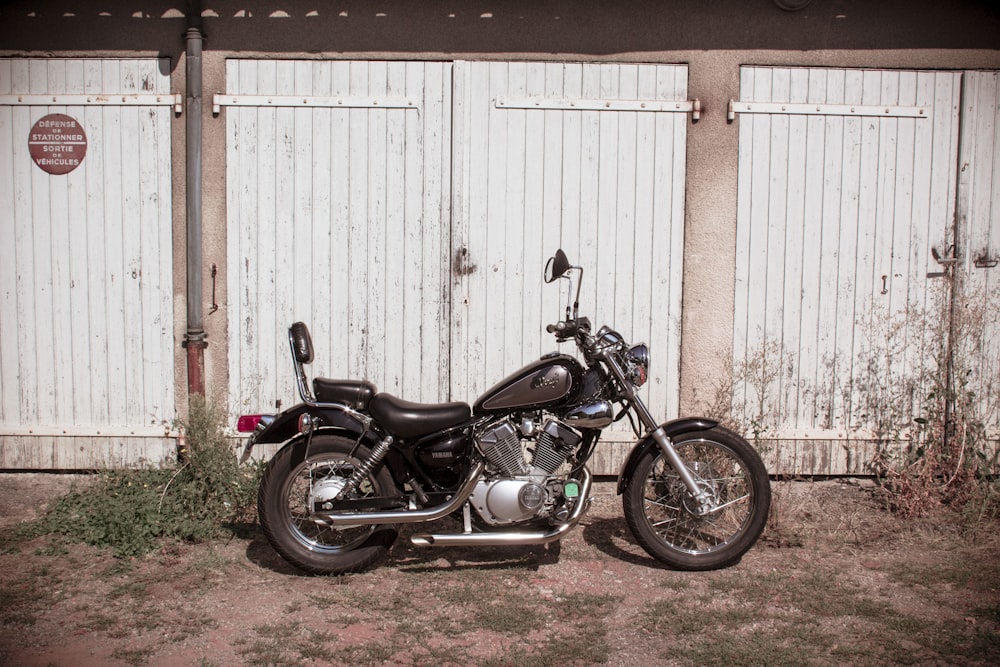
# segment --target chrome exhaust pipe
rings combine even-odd
[[[442,504],[430,508],[415,510],[393,510],[373,512],[341,513],[313,513],[309,518],[317,523],[334,527],[344,527],[371,524],[417,523],[439,519],[460,508],[469,498],[485,467],[484,462],[478,460],[471,470],[465,482],[451,499]]]
[[[591,487],[592,478],[588,470],[583,469],[579,500],[567,520],[548,531],[520,531],[441,534],[416,534],[411,536],[411,543],[416,546],[425,547],[477,546],[541,545],[560,539],[576,526],[590,504],[589,494]]]

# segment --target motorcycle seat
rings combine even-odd
[[[313,387],[317,402],[322,403],[336,403],[345,404],[356,410],[365,410],[377,391],[375,385],[369,381],[353,380],[336,380],[324,378],[314,378]]]
[[[471,418],[471,408],[469,404],[462,402],[435,404],[423,404],[406,401],[386,393],[377,393],[369,404],[369,412],[391,435],[405,440],[418,437],[457,425]]]

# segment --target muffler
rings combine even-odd
[[[426,547],[478,546],[540,545],[558,540],[574,528],[585,513],[590,504],[589,494],[591,487],[592,477],[588,470],[583,469],[580,495],[577,503],[567,520],[547,531],[534,531],[472,532],[445,534],[414,534],[410,539],[415,546]]]

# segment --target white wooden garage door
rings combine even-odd
[[[892,438],[910,427],[934,384],[928,379],[940,372],[947,329],[950,287],[942,263],[953,254],[961,72],[934,72],[743,67],[741,71],[736,297],[734,336],[735,404],[748,431],[780,443],[780,470],[838,474],[862,472],[871,452],[851,449],[850,441]]]
[[[287,326],[299,319],[309,324],[317,351],[313,374],[329,377],[369,378],[381,389],[428,403],[448,397],[448,239],[451,88],[450,63],[232,60],[227,61],[227,130],[228,301],[230,394],[234,412],[272,408],[279,400],[286,407],[297,400],[287,340]]]
[[[175,456],[174,442],[164,437],[175,421],[174,400],[170,125],[172,110],[167,59],[0,59],[0,237],[3,241],[0,268],[0,373],[3,385],[0,397],[0,468],[71,468],[156,462]],[[29,131],[40,118],[55,113],[71,116],[84,129],[88,146],[81,165],[59,176],[44,172],[29,156]]]
[[[544,260],[560,247],[585,270],[580,309],[596,326],[611,324],[631,340],[649,342],[653,354],[647,399],[653,413],[664,420],[677,414],[686,131],[687,67],[661,65],[499,62],[456,63],[456,162],[453,254],[459,269],[453,277],[453,384],[476,396],[509,372],[557,346],[544,325],[562,319],[566,290],[542,283]],[[610,440],[635,441],[630,431],[605,435]],[[577,353],[568,342],[562,351]]]

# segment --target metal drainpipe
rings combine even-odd
[[[201,28],[201,1],[193,0],[188,3],[188,28],[185,35],[186,45],[186,234],[187,268],[187,330],[183,344],[187,351],[188,394],[205,396],[204,367],[204,349],[208,346],[204,326],[202,293],[203,289],[202,270],[203,257],[202,240],[202,56],[203,35]]]

